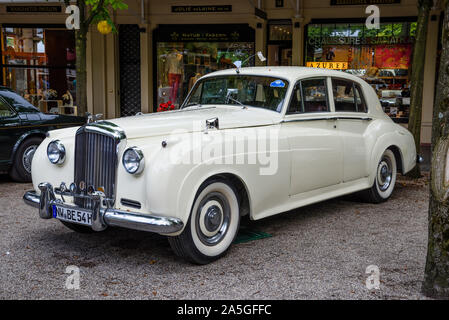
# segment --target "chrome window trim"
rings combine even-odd
[[[333,112],[331,105],[331,101],[329,91],[329,85],[328,81],[329,77],[325,76],[315,76],[313,77],[309,77],[298,79],[292,87],[288,103],[287,104],[285,116],[296,115],[312,114],[323,113],[329,113]],[[324,81],[326,96],[326,101],[327,111],[314,111],[308,112],[304,111],[304,104],[303,81],[307,81],[310,80],[322,80]],[[302,112],[295,112],[289,113],[288,110],[292,102],[294,91],[297,85],[301,86],[300,87],[301,101],[301,106]]]
[[[334,108],[335,112],[352,113],[357,113],[368,114],[369,112],[369,108],[365,98],[365,94],[363,89],[360,83],[354,80],[346,78],[333,76],[330,76],[331,87],[330,88],[330,92],[332,95],[332,100],[334,103]],[[354,102],[356,109],[355,111],[336,110],[335,107],[335,98],[333,92],[333,81],[334,79],[349,82],[351,82],[353,87],[354,95]],[[365,104],[366,111],[359,111],[358,109],[358,105],[356,101],[356,90],[360,93],[361,97],[360,97],[363,102],[364,106]]]

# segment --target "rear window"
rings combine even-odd
[[[362,91],[359,85],[352,81],[342,79],[338,79],[332,78],[332,86],[335,109],[336,112],[367,112],[366,106]]]

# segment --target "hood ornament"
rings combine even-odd
[[[98,114],[92,115],[91,113],[87,112],[86,113],[87,119],[87,123],[94,123],[103,118],[103,114]]]

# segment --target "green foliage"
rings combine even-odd
[[[123,1],[125,0],[84,0],[85,4],[91,7],[92,10],[101,9],[106,9],[110,7],[114,10],[123,10],[128,8],[128,5]]]
[[[112,8],[113,11],[120,10],[124,10],[128,9],[128,5],[124,1],[126,0],[79,0],[75,3],[79,6],[83,7],[83,8],[87,6],[89,9],[89,13],[86,20],[81,22],[86,28],[93,23],[97,23],[101,21],[106,20],[111,27],[113,32],[118,32],[111,18],[109,13]],[[72,4],[70,0],[59,0],[67,6]]]
[[[97,23],[105,19],[111,27],[113,32],[118,32],[111,18],[109,13],[111,9],[115,11],[116,10],[123,10],[128,9],[128,5],[122,0],[79,0],[84,1],[87,6],[89,6],[89,18],[85,21],[87,22],[87,26],[92,23]]]

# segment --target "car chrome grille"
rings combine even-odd
[[[80,183],[84,182],[86,191],[89,186],[93,186],[95,190],[102,188],[107,198],[114,199],[117,162],[117,140],[112,137],[102,133],[86,131],[84,126],[77,131],[75,142],[75,159],[74,182],[79,189]],[[92,209],[92,200],[75,197],[74,201],[76,205],[88,209]]]

